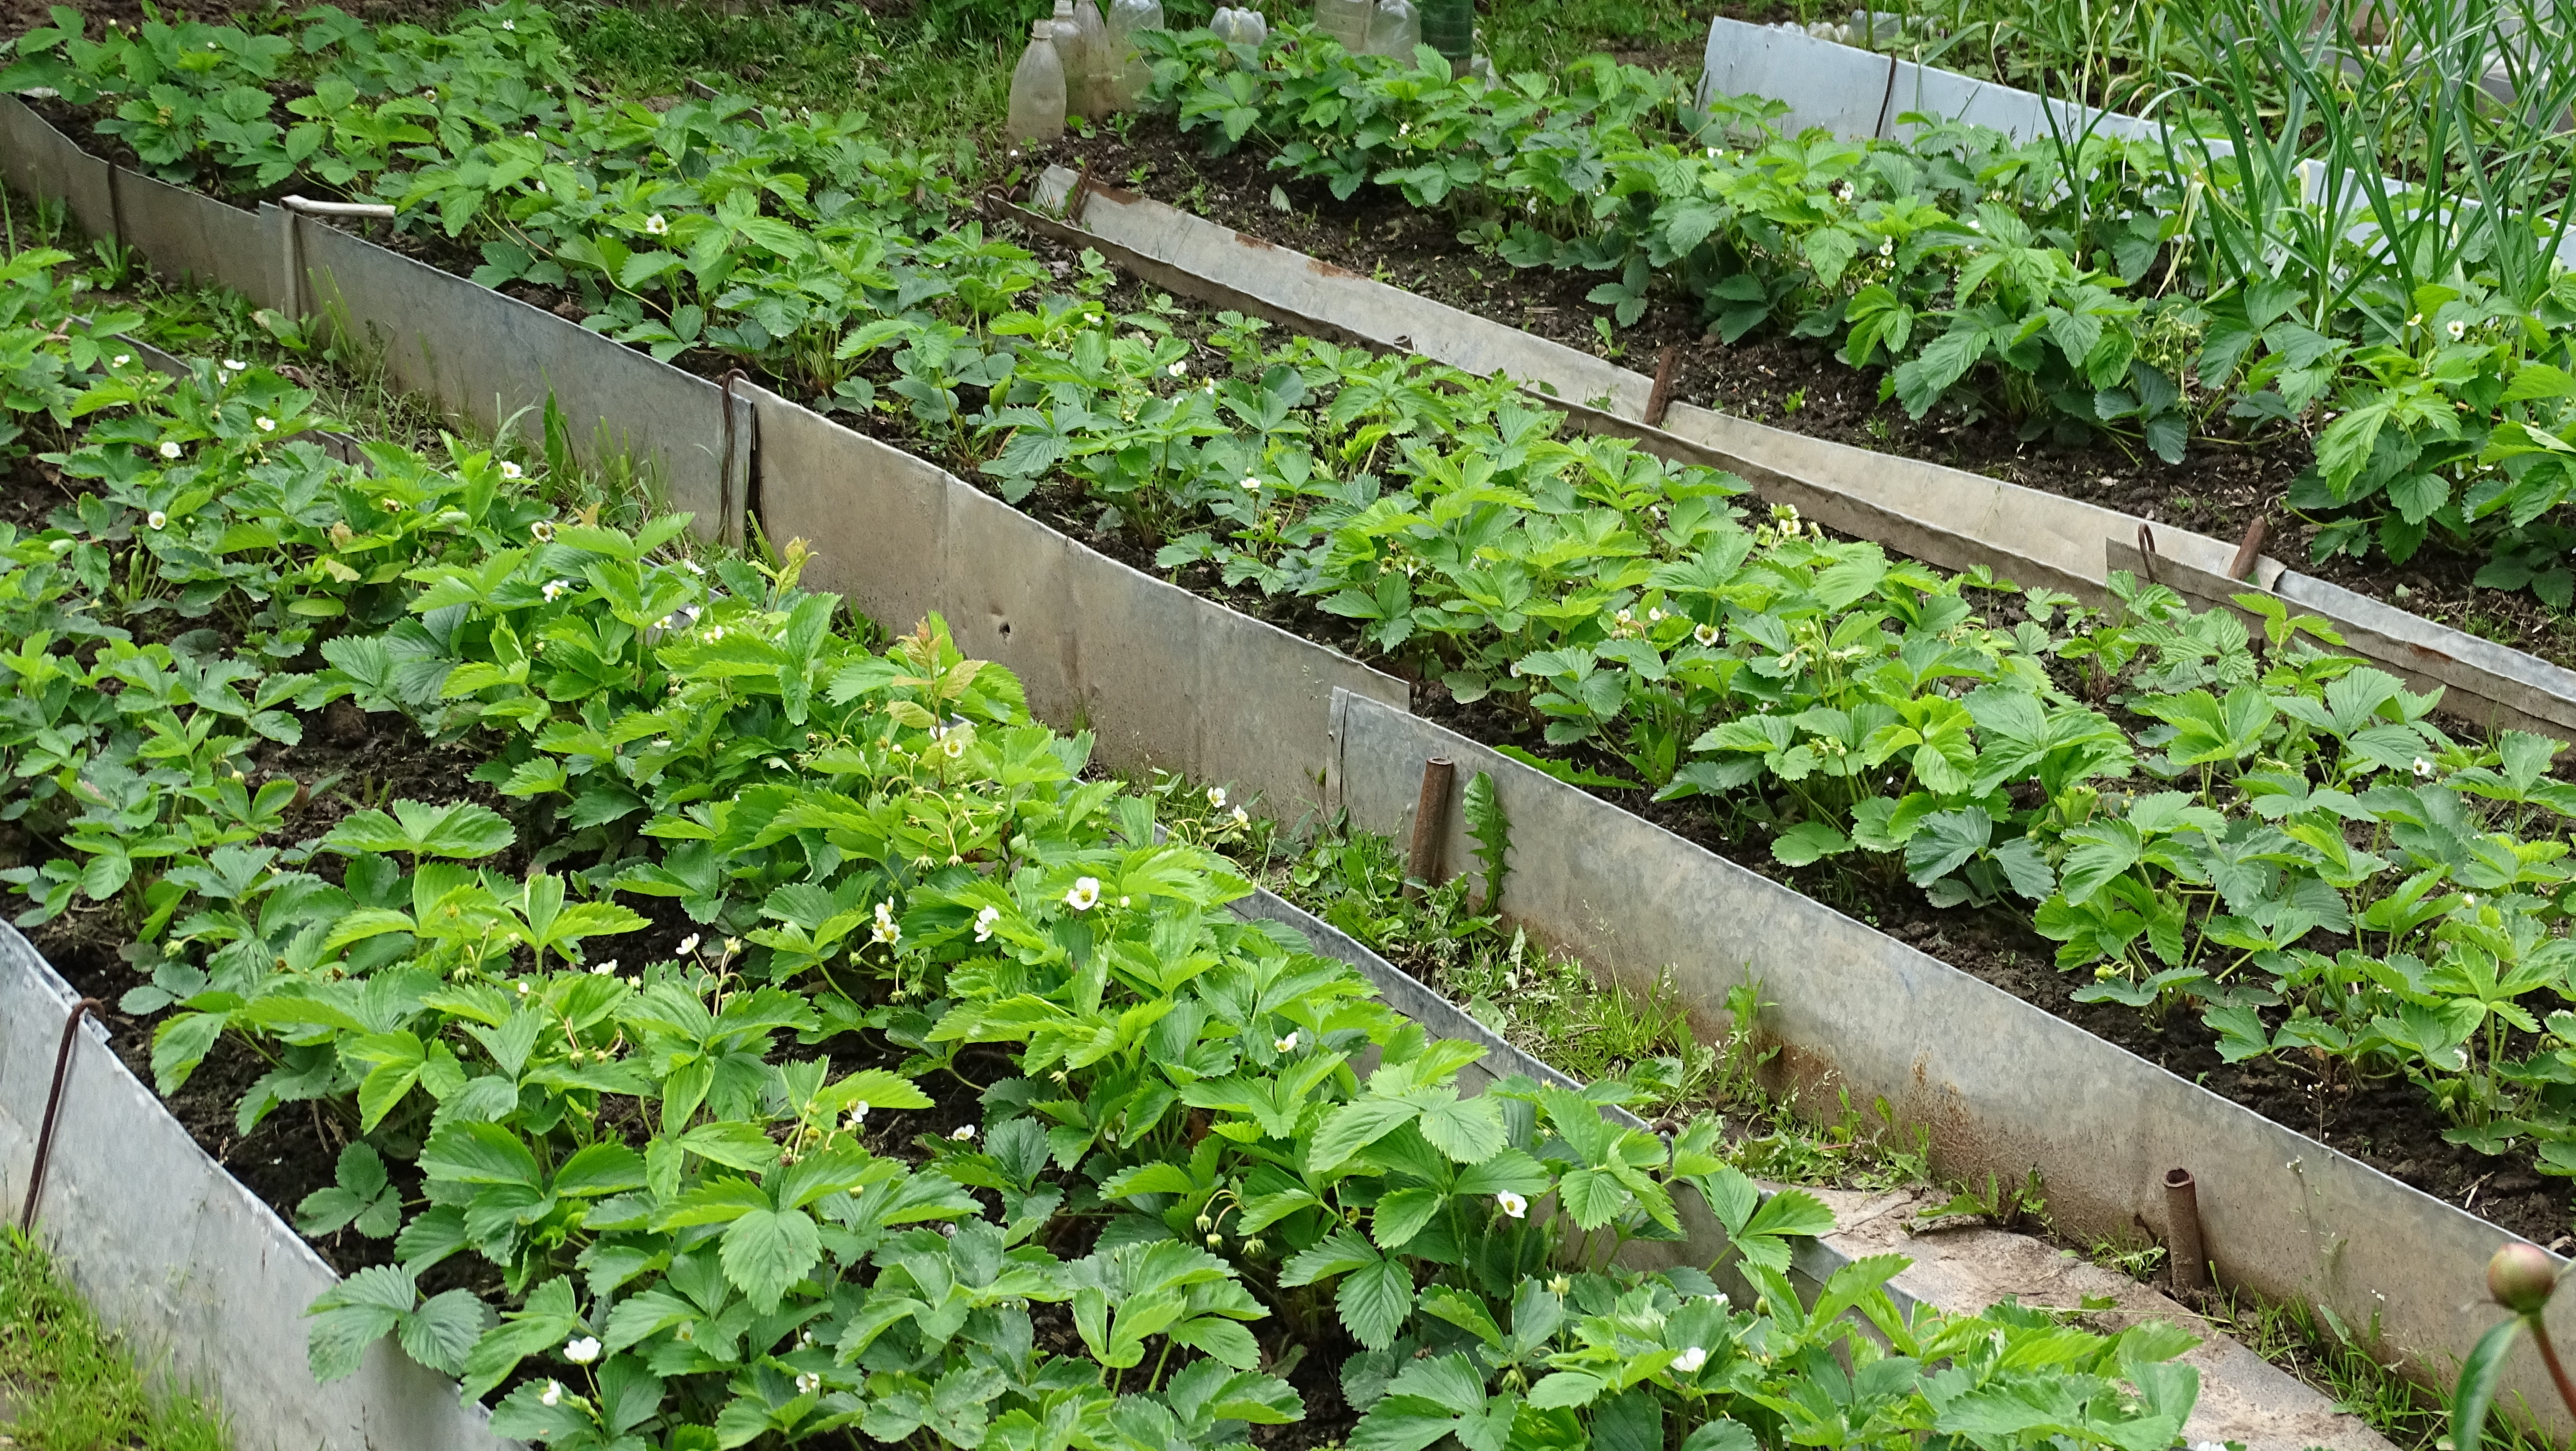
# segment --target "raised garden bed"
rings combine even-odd
[[[2486,296],[2381,339],[2369,290],[2406,271],[2375,250],[2364,202],[2338,171],[2293,177],[2290,199],[2256,209],[2296,220],[2314,192],[2343,210],[2317,226],[2338,252],[2330,268],[2291,247],[2296,262],[2361,293],[2319,302],[2321,374],[2275,377],[2289,339],[2270,311],[2306,274],[2256,298],[2219,266],[2203,289],[2195,279],[2240,238],[2170,221],[2178,202],[2154,128],[2112,117],[2087,137],[2075,181],[2041,129],[2039,100],[1819,41],[1716,21],[1704,123],[1679,77],[1603,67],[1526,96],[1408,80],[1284,39],[1253,69],[1203,41],[1175,41],[1159,87],[1188,136],[1155,119],[1086,147],[1096,181],[1150,175],[1161,196],[1214,188],[1249,232],[1290,224],[1322,261],[1419,279],[1470,308],[1510,289],[1501,314],[1578,346],[1626,348],[1643,369],[1662,343],[1674,346],[1665,397],[1694,398],[1694,355],[1722,360],[1734,384],[1714,401],[1776,405],[1792,427],[1847,433],[2086,498],[2133,506],[2233,537],[2258,516],[2315,548],[2330,579],[2544,653],[2563,652],[2556,608],[2531,609],[2508,593],[2530,583],[2541,601],[2564,606],[2550,469],[2521,461],[2519,404],[2467,400],[2434,425],[2449,453],[2401,430],[2370,451],[2401,383],[2348,372],[2364,346],[2384,342],[2414,362],[2510,376],[2523,364],[2522,344],[2475,362]],[[2137,375],[2127,383],[2055,383],[2043,315],[2085,306]],[[2091,302],[2020,296],[1994,264],[2011,248],[2064,261]],[[1811,151],[1781,135],[1805,125],[1894,138],[1906,99],[1948,122],[1913,140]],[[1786,122],[1723,92],[1764,80],[1799,92]],[[2034,320],[2022,343],[1974,342],[2016,308]],[[1699,338],[1784,338],[1791,326],[1817,349],[1774,340],[1743,356]],[[2157,467],[2146,451],[2181,464],[2188,437],[2198,460],[2188,476]],[[2559,303],[2531,295],[2533,319],[2559,317]],[[2131,297],[2151,263],[2165,288]],[[2530,285],[2548,293],[2548,267],[2535,253]],[[2091,210],[2060,216],[2070,184]],[[1970,304],[1949,297],[1953,274],[1978,294]],[[1230,157],[1189,160],[1190,139]],[[1976,127],[2009,123],[2021,145]],[[1644,333],[1622,341],[1611,314]]]
[[[893,1440],[924,1424],[961,1446],[1043,1411],[1112,1444],[1317,1444],[1412,1415],[1496,1414],[1463,1346],[1413,1328],[1416,1263],[1447,1266],[1450,1309],[1492,1298],[1538,1378],[1573,1373],[1532,1409],[1575,1435],[1592,1415],[1667,1415],[1630,1349],[1606,1378],[1550,1363],[1549,1304],[1570,1334],[1627,1292],[1623,1315],[1679,1315],[1660,1373],[1687,1378],[1734,1355],[1733,1313],[1791,1378],[1805,1355],[1879,1354],[1857,1322],[1808,1321],[1791,1291],[1792,1237],[1829,1226],[1812,1200],[1759,1196],[1717,1157],[1713,1121],[1666,1142],[1607,1109],[1624,1088],[1571,1089],[1493,1040],[1430,1043],[1348,967],[1290,951],[1303,940],[1213,914],[1249,889],[1197,840],[1158,840],[1151,803],[1109,782],[1076,783],[1090,745],[1031,724],[1017,681],[959,655],[935,621],[879,657],[833,629],[836,600],[800,591],[794,569],[670,556],[676,516],[628,532],[539,502],[516,462],[461,449],[450,473],[380,446],[345,473],[298,444],[300,395],[264,371],[204,364],[171,392],[80,336],[51,409],[108,410],[63,466],[100,484],[74,522],[11,544],[13,672],[33,702],[72,709],[74,675],[97,701],[64,726],[72,786],[33,794],[34,824],[133,782],[128,734],[193,742],[151,823],[89,816],[70,847],[129,874],[12,869],[50,929],[79,896],[124,919],[134,945],[80,974],[137,1015],[161,1014],[141,1063],[182,1113],[238,1098],[239,1129],[312,1118],[261,1149],[331,1183],[281,1205],[340,1261],[338,1278],[85,1039],[48,1204],[80,1223],[66,1249],[150,1333],[184,1336],[191,1369],[237,1381],[264,1437],[334,1446],[485,1443],[477,1399],[494,1394],[497,1433],[573,1445],[629,1432],[750,1442],[858,1429]],[[310,766],[189,725],[244,681],[266,702],[249,728],[288,746],[345,703],[467,749],[510,817],[452,787],[316,820],[295,816]],[[10,933],[4,1110],[17,1180],[67,988]],[[2098,1344],[2099,1416],[2181,1433],[2194,1382],[2158,1369],[2184,1342],[2150,1328]],[[255,568],[191,599],[218,623],[138,644],[147,599],[81,596],[78,581],[119,576],[204,584],[203,559],[243,552]],[[1891,1261],[1807,1256],[1808,1271],[1902,1339]],[[1964,1367],[2063,1330],[2037,1315],[1960,1323],[1932,1357]],[[320,1398],[284,1386],[286,1326],[307,1319]],[[67,598],[98,615],[66,643],[27,622]],[[1645,1222],[1665,1257],[1650,1273],[1609,1264]],[[1414,1349],[1475,1383],[1415,1388]],[[266,1060],[255,1082],[225,1081],[218,1044]],[[647,810],[668,854],[603,828]],[[405,1358],[466,1379],[464,1408]],[[1731,1311],[1706,1271],[1732,1250],[1735,1300]],[[1710,1206],[1693,1242],[1673,1191]],[[1436,1213],[1396,1229],[1408,1186]],[[131,1196],[137,1171],[174,1192]]]
[[[1017,624],[1015,649],[1031,648],[1028,637],[1037,632],[1032,625],[1052,626],[1059,640],[1079,634],[1089,623],[1084,619],[1049,618],[1049,610],[1071,608],[1065,601],[1077,601],[1081,596],[1071,591],[1060,594],[1040,592],[1014,600],[1007,610],[987,612],[995,617],[994,634],[1006,635],[999,625]],[[1171,680],[1207,680],[1208,676],[1203,667],[1199,672],[1176,674],[1164,671],[1140,672],[1134,677],[1158,693],[1156,702],[1132,702],[1127,708],[1135,713],[1128,719],[1141,722],[1148,720],[1159,706],[1168,701]],[[1145,621],[1148,627],[1140,632],[1146,638],[1169,639],[1173,630],[1194,628],[1196,617],[1176,605],[1140,607],[1136,617]],[[365,322],[370,291],[352,286],[338,293],[348,303],[352,324]],[[1223,778],[1237,774],[1231,762],[1210,760],[1188,763],[1201,775]],[[953,521],[978,507],[995,508],[986,501],[976,504],[943,504],[936,517]],[[886,561],[878,572],[892,575],[894,565],[903,564],[918,568],[935,563],[915,552],[910,558]],[[2452,1341],[2458,1327],[2428,1327],[2425,1342],[2438,1345]],[[437,319],[427,314],[435,310],[423,308],[410,320],[420,336],[426,336]],[[1196,749],[1214,754],[1225,747],[1201,729],[1195,738]],[[792,405],[780,402],[755,405],[768,410],[770,416],[783,419],[793,417]],[[765,514],[784,506],[764,487],[760,494]],[[319,235],[324,230],[305,222],[294,225],[298,233],[308,238]],[[412,348],[412,339],[397,335],[395,351],[398,357]],[[952,497],[960,493],[979,499],[980,495],[952,482],[945,485]],[[542,379],[533,384],[522,380],[514,385],[520,390],[537,389],[537,397],[542,398]],[[954,559],[955,550],[944,545],[940,551],[941,560]],[[1312,690],[1310,685],[1290,688],[1285,694],[1296,695]],[[773,431],[765,418],[760,427],[764,435]],[[917,496],[919,489],[888,485]],[[836,487],[854,487],[851,481],[835,480]],[[1573,925],[1560,923],[1557,929],[1570,933]],[[452,295],[462,298],[472,295],[459,290]],[[942,588],[963,588],[963,584],[946,584]],[[322,272],[325,281],[337,274]],[[881,471],[887,464],[868,466]],[[1177,361],[1187,362],[1187,351]],[[1111,693],[1104,691],[1101,696],[1105,701]],[[528,397],[525,390],[513,396]]]

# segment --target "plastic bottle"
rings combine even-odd
[[[1064,78],[1067,115],[1093,115],[1087,84],[1090,68],[1087,62],[1087,48],[1073,8],[1073,0],[1054,0],[1053,16],[1047,21],[1053,36]]]
[[[1409,62],[1421,37],[1420,17],[1408,0],[1377,0],[1370,17],[1365,46],[1368,53],[1399,58]]]
[[[1266,18],[1258,11],[1250,9],[1220,8],[1211,23],[1210,29],[1221,41],[1258,48],[1267,38]]]
[[[1009,93],[1007,135],[1012,142],[1021,144],[1051,142],[1063,135],[1067,103],[1066,79],[1060,56],[1055,25],[1051,19],[1032,23],[1030,43],[1015,69]]]
[[[1110,51],[1105,23],[1095,0],[1072,0],[1072,18],[1080,35],[1082,72],[1078,80],[1069,74],[1069,110],[1096,120],[1116,108],[1114,92],[1110,83]],[[1079,96],[1080,104],[1073,104],[1073,97]]]
[[[1140,103],[1152,79],[1151,67],[1135,37],[1144,31],[1164,29],[1167,24],[1159,0],[1113,0],[1106,21],[1112,60],[1112,85],[1119,109],[1131,109]]]
[[[1319,29],[1342,45],[1346,52],[1357,54],[1364,50],[1372,12],[1371,0],[1315,0],[1316,23]]]
[[[1455,72],[1464,71],[1473,53],[1474,13],[1473,0],[1421,0],[1419,13],[1423,40],[1445,57]]]

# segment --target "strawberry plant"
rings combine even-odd
[[[10,873],[36,923],[78,896],[125,912],[160,1086],[175,1094],[227,1038],[268,1065],[234,1106],[240,1132],[300,1103],[346,1130],[332,1182],[297,1207],[308,1234],[356,1234],[389,1250],[311,1306],[310,1364],[323,1380],[350,1374],[379,1337],[495,1402],[495,1431],[547,1445],[776,1443],[848,1434],[957,1444],[1216,1445],[1303,1416],[1289,1341],[1343,1336],[1363,1350],[1364,1437],[1419,1446],[1454,1422],[1554,1446],[1665,1417],[1706,1443],[1790,1432],[1778,1409],[1836,1353],[1878,1354],[1828,1304],[1810,1312],[1779,1279],[1789,1240],[1831,1220],[1796,1190],[1760,1202],[1704,1120],[1674,1142],[1603,1117],[1631,1091],[1615,1080],[1579,1094],[1512,1080],[1467,1096],[1457,1076],[1479,1053],[1397,1018],[1351,969],[1223,908],[1249,888],[1208,842],[1249,828],[1240,814],[1158,832],[1154,797],[1084,776],[1090,743],[1036,725],[1007,672],[960,656],[935,618],[882,653],[861,647],[836,600],[797,588],[804,552],[702,565],[677,549],[684,518],[621,529],[539,503],[517,465],[460,444],[438,465],[382,444],[344,465],[297,439],[310,400],[263,370],[202,366],[165,389],[109,367],[70,403],[83,428],[55,458],[93,488],[40,536],[8,538],[6,667],[45,722],[12,736],[16,810],[57,859]],[[247,740],[294,741],[311,712],[340,699],[483,751],[489,797],[358,804],[301,838],[284,813],[319,786],[259,768]],[[2040,1374],[1996,1355],[2038,1326],[1998,1316],[1897,1320],[1881,1290],[1891,1259],[1858,1267],[1830,1291],[1924,1341],[1873,1393],[1886,1424],[1984,1426],[1968,1408]],[[2170,1442],[2190,1401],[2180,1335],[2047,1336],[2049,1375],[2080,1374],[2090,1436],[2109,1444]],[[1677,1192],[1712,1203],[1763,1298],[1736,1309],[1705,1269],[1611,1269],[1620,1242],[1681,1237]],[[631,905],[666,895],[704,928],[677,941]],[[1277,386],[1227,401],[1277,424],[1301,402]],[[1041,1351],[1034,1313],[1069,1316],[1074,1342]],[[285,594],[311,633],[286,643],[266,607]],[[2036,1446],[2063,1420],[1980,1433]],[[1604,1361],[1639,1334],[1663,1350]]]
[[[1721,96],[1694,108],[1666,75],[1594,59],[1566,75],[1454,80],[1436,58],[1419,69],[1283,31],[1250,68],[1198,33],[1155,36],[1157,98],[1218,151],[1249,146],[1346,198],[1373,183],[1453,220],[1461,238],[1513,264],[1608,273],[1589,296],[1627,326],[1659,295],[1679,299],[1729,343],[1763,326],[1826,339],[1918,420],[1938,408],[2009,416],[2027,438],[2113,439],[2178,463],[2193,435],[2242,429],[2315,436],[2315,465],[2290,489],[2289,504],[2318,522],[2313,551],[2405,562],[2432,537],[2488,557],[2478,583],[2569,605],[2560,417],[2576,293],[2536,257],[2555,235],[2498,234],[2464,210],[2453,227],[2424,196],[2345,186],[2332,216],[2303,196],[2250,117],[2226,109],[2256,84],[2238,76],[2217,107],[2244,162],[2184,137],[2162,146],[2096,132],[2015,145],[1989,131],[1926,119],[1911,142],[1853,142],[1776,130],[1777,105]],[[2484,260],[2428,274],[2410,260],[2455,232],[2476,238]],[[2339,170],[2374,173],[2331,126]],[[2362,240],[2372,228],[2422,240],[2375,251]]]

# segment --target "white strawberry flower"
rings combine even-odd
[[[667,234],[668,225],[666,220],[662,214],[656,213],[649,216],[645,224],[645,229],[648,234],[658,236]]]
[[[883,945],[894,945],[899,939],[900,929],[893,919],[891,901],[877,903],[875,910],[875,922],[871,930],[873,939]]]
[[[1687,1348],[1676,1357],[1672,1363],[1674,1369],[1686,1374],[1697,1372],[1707,1361],[1707,1351],[1702,1347],[1694,1345]]]
[[[1497,1205],[1509,1218],[1520,1219],[1526,1216],[1529,1205],[1525,1197],[1513,1191],[1503,1190],[1495,1195]]]
[[[601,1342],[595,1337],[583,1336],[568,1340],[563,1352],[566,1359],[576,1364],[589,1364],[595,1362],[601,1354]]]
[[[948,1135],[949,1139],[958,1142],[965,1142],[972,1141],[976,1136],[976,1127],[972,1124],[961,1124]]]
[[[989,941],[1001,915],[999,909],[991,905],[986,905],[978,911],[974,919],[975,927],[974,940],[979,943]]]
[[[277,426],[275,419],[264,416],[259,416],[254,419],[255,427],[262,433],[273,433]]]
[[[149,528],[156,531],[163,529],[168,521],[168,516],[164,511],[155,509],[147,515],[146,522]]]
[[[1101,896],[1101,885],[1097,878],[1085,876],[1078,879],[1072,888],[1068,890],[1063,899],[1067,906],[1078,912],[1087,912],[1097,905]]]
[[[524,478],[524,468],[515,462],[505,460],[500,463],[499,469],[502,479],[510,481],[516,481]]]
[[[549,1379],[539,1397],[540,1403],[550,1408],[560,1405],[564,1394],[563,1387],[555,1380]]]
[[[181,455],[181,445],[175,441],[164,441],[159,446],[158,451],[161,457],[167,460],[177,460]]]

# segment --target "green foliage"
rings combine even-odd
[[[681,518],[621,530],[544,504],[520,468],[452,440],[442,463],[384,444],[345,465],[303,442],[308,398],[264,370],[207,366],[165,385],[108,369],[71,403],[86,429],[54,457],[90,490],[40,534],[0,538],[14,811],[45,862],[9,873],[36,923],[82,895],[124,915],[163,1090],[174,1091],[229,1036],[272,1065],[237,1101],[240,1128],[298,1102],[351,1131],[333,1183],[298,1206],[305,1231],[389,1240],[394,1261],[357,1271],[310,1306],[309,1362],[323,1380],[350,1375],[380,1338],[495,1404],[496,1432],[560,1447],[930,1435],[960,1447],[1215,1445],[1305,1409],[1274,1366],[1287,1338],[1330,1320],[1376,1355],[1438,1345],[1448,1380],[1385,1373],[1383,1437],[1410,1438],[1421,1406],[1530,1406],[1542,1445],[1620,1436],[1643,1416],[1715,1423],[1679,1358],[1799,1337],[1823,1358],[1740,1364],[1746,1417],[1816,1379],[1846,1333],[1789,1301],[1731,1312],[1706,1271],[1548,1273],[1678,1229],[1676,1191],[1720,1196],[1745,1264],[1768,1266],[1821,1221],[1794,1195],[1744,1213],[1712,1119],[1673,1144],[1603,1117],[1632,1090],[1614,1080],[1581,1095],[1511,1079],[1465,1094],[1473,1046],[1427,1040],[1343,965],[1223,909],[1250,887],[1205,841],[1250,828],[1211,792],[1205,818],[1164,837],[1152,797],[1084,778],[1090,743],[1037,725],[1008,673],[960,654],[935,618],[882,654],[864,648],[834,598],[802,591],[800,542],[770,565],[690,559]],[[250,742],[294,743],[315,711],[347,704],[480,754],[470,793],[303,815],[324,789],[267,766]],[[1962,1384],[2019,1383],[1981,1360],[2002,1322],[1958,1321],[1956,1366],[1888,1383],[1922,1422]],[[1607,1393],[1545,1402],[1528,1384],[1602,1381],[1606,1349],[1653,1320],[1667,1353],[1629,1362]],[[2107,1391],[2085,1403],[2105,1434],[2169,1439],[2162,1400]],[[1509,1315],[1514,1367],[1487,1370],[1460,1337]],[[1039,1350],[1030,1305],[1063,1304],[1083,1354]],[[669,898],[698,927],[684,937],[618,899]]]
[[[1488,773],[1479,771],[1469,779],[1462,796],[1462,811],[1482,874],[1483,899],[1489,910],[1499,903],[1508,869],[1510,825]]]
[[[2016,144],[1994,132],[1925,118],[1911,141],[1857,142],[1777,130],[1778,103],[1719,96],[1694,106],[1685,79],[1600,58],[1492,82],[1344,51],[1318,36],[1281,30],[1252,67],[1201,33],[1155,35],[1156,97],[1219,152],[1248,146],[1347,199],[1365,185],[1393,188],[1511,265],[1606,273],[1588,296],[1628,326],[1659,296],[1696,309],[1704,326],[1730,342],[1764,327],[1830,340],[1918,420],[1939,409],[2009,418],[2027,439],[2117,439],[2178,463],[2192,435],[2232,429],[2316,437],[2316,464],[2291,490],[2290,505],[2324,521],[2315,550],[2405,561],[2431,536],[2489,555],[2481,586],[2532,590],[2556,608],[2569,604],[2566,433],[2576,289],[2552,262],[2559,230],[2542,218],[2556,184],[2536,142],[2482,148],[2451,84],[2412,115],[2421,138],[2387,164],[2351,112],[2430,92],[2403,80],[2360,89],[2276,14],[2221,4],[2211,27],[2248,34],[2162,144],[2093,130]],[[2402,189],[2376,179],[2426,155],[2446,183]],[[2322,159],[2301,151],[2302,118],[2322,118],[2332,149]],[[2287,142],[2270,141],[2285,74],[2292,76]],[[2320,206],[2302,168],[2321,164],[2340,182]],[[2529,82],[2557,94],[2544,67]]]

